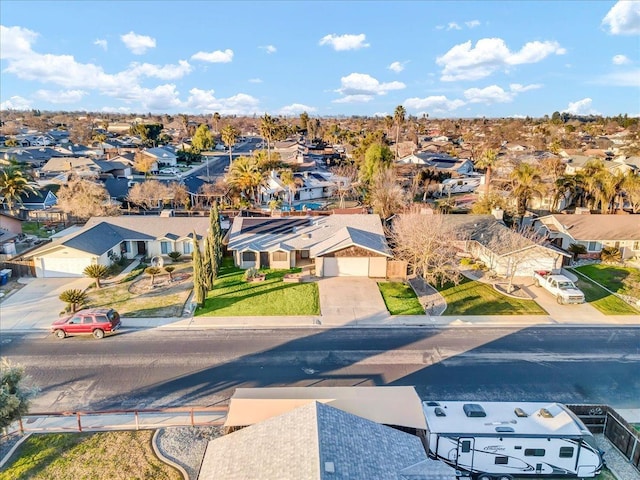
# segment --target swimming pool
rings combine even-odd
[[[308,202],[300,204],[293,205],[293,211],[302,211],[306,208],[308,210],[317,210],[321,209],[324,205],[320,203],[312,202]],[[291,210],[289,205],[283,205],[279,208],[283,211],[289,211]]]

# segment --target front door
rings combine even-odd
[[[260,267],[263,268],[269,268],[270,264],[269,257],[269,252],[260,252]]]
[[[462,470],[468,471],[472,471],[473,467],[474,443],[474,438],[459,438],[458,442],[458,446],[457,467]]]
[[[146,255],[146,242],[142,241],[137,241],[137,251],[139,255]]]

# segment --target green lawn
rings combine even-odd
[[[583,274],[612,291],[621,294],[627,294],[636,297],[640,297],[640,270],[636,268],[611,265],[597,264],[576,267],[575,270]],[[635,277],[637,279],[636,282],[639,286],[634,289],[625,284],[625,280],[630,280]]]
[[[78,479],[111,480],[154,479],[163,480],[182,480],[182,475],[177,470],[161,461],[155,455],[151,446],[152,430],[142,431],[93,433],[33,434],[17,450],[11,461],[0,474],[0,480],[57,480]]]
[[[398,282],[379,282],[378,286],[387,308],[391,315],[424,315],[425,313],[423,308],[419,302],[417,297],[410,285]]]
[[[301,269],[281,270],[260,270],[260,273],[266,273],[266,278],[263,282],[249,283],[243,279],[244,270],[234,267],[231,259],[226,258],[214,287],[209,293],[204,307],[196,310],[196,316],[279,316],[316,315],[320,313],[318,289],[316,282],[306,283],[286,283],[282,281],[284,274],[299,272]]]
[[[600,287],[594,283],[578,276],[577,286],[584,292],[586,301],[590,303],[594,307],[606,315],[629,315],[640,314],[638,310],[619,298]]]
[[[477,281],[473,281],[465,277],[457,286],[449,283],[441,287],[435,286],[444,297],[447,303],[447,307],[443,315],[543,315],[548,313],[532,300],[516,299],[501,294],[491,286]]]

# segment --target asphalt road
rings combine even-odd
[[[1,354],[22,365],[41,390],[32,407],[31,412],[198,405],[202,406],[225,402],[237,387],[337,385],[415,385],[422,399],[559,401],[566,403],[606,403],[619,408],[640,408],[640,329],[615,327],[585,328],[554,327],[517,329],[515,328],[445,329],[354,329],[208,330],[197,332],[129,330],[99,341],[86,337],[59,339],[44,334],[2,335]]]

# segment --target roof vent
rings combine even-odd
[[[525,411],[518,407],[514,409],[514,413],[515,413],[517,417],[519,417],[523,418],[528,417],[528,415]]]
[[[446,415],[445,411],[441,408],[440,407],[436,407],[434,410],[436,416],[439,417],[445,417]]]
[[[303,233],[301,236],[302,238],[307,239],[311,238],[311,234],[309,233]]]
[[[464,412],[466,416],[471,418],[474,417],[486,417],[486,413],[480,404],[464,404],[463,407]]]
[[[333,462],[325,462],[324,466],[325,472],[330,473],[335,473],[335,466]]]
[[[427,404],[427,406],[434,407],[439,406],[441,405],[437,402],[433,401],[428,401]]]
[[[547,418],[553,418],[554,416],[549,410],[545,408],[541,408],[539,412],[542,417]]]
[[[495,428],[495,431],[499,433],[511,433],[515,432],[515,431],[513,427],[505,426],[499,426]]]

